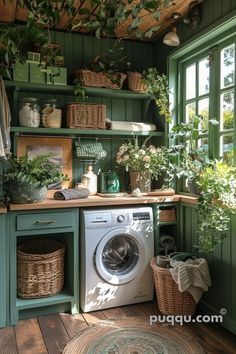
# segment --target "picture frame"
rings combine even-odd
[[[72,138],[56,137],[32,136],[18,136],[16,142],[17,149],[16,150],[17,157],[21,157],[27,154],[31,157],[44,153],[52,152],[55,155],[51,159],[61,165],[62,173],[68,176],[69,181],[63,181],[59,186],[57,185],[49,186],[49,190],[50,189],[54,190],[62,188],[72,188]]]

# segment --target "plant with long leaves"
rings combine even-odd
[[[143,72],[143,77],[142,82],[146,85],[147,91],[147,92],[151,94],[159,110],[159,114],[164,117],[167,122],[170,123],[171,121],[171,114],[169,104],[169,96],[170,92],[168,83],[168,79],[166,75],[164,74],[160,74],[158,70],[155,68],[149,68]]]
[[[230,217],[229,212],[234,212],[236,207],[236,168],[228,165],[222,161],[212,161],[211,166],[206,167],[199,176],[197,182],[200,193],[198,200],[199,201],[198,208],[198,213],[199,217],[198,224],[198,230],[199,250],[208,253],[213,251],[216,245],[223,242],[224,239],[227,235],[229,228]]]

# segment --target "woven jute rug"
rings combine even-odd
[[[150,325],[148,319],[126,318],[126,319],[110,321],[102,321],[97,324],[87,328],[79,332],[76,337],[71,340],[63,350],[63,354],[200,354],[205,353],[203,349],[189,334],[184,331],[184,328],[180,329],[169,325],[157,324]]]

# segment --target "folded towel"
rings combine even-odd
[[[193,297],[196,303],[200,300],[203,292],[208,290],[208,287],[211,286],[211,281],[207,261],[203,258],[198,258],[196,259],[189,259],[185,262],[181,261],[171,261],[171,266],[174,268],[170,268],[170,271],[174,280],[177,284],[180,292],[188,291]]]
[[[156,131],[156,126],[155,124],[138,122],[117,121],[108,121],[111,125],[111,129],[114,130],[118,130],[135,131]]]
[[[87,198],[88,197],[90,193],[89,189],[85,188],[76,188],[72,189],[64,189],[56,191],[53,196],[55,200],[65,200],[78,199]]]

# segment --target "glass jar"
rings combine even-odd
[[[37,98],[30,97],[26,97],[21,100],[21,101],[19,113],[19,122],[20,126],[27,127],[39,127],[40,123],[40,119],[39,104]]]

